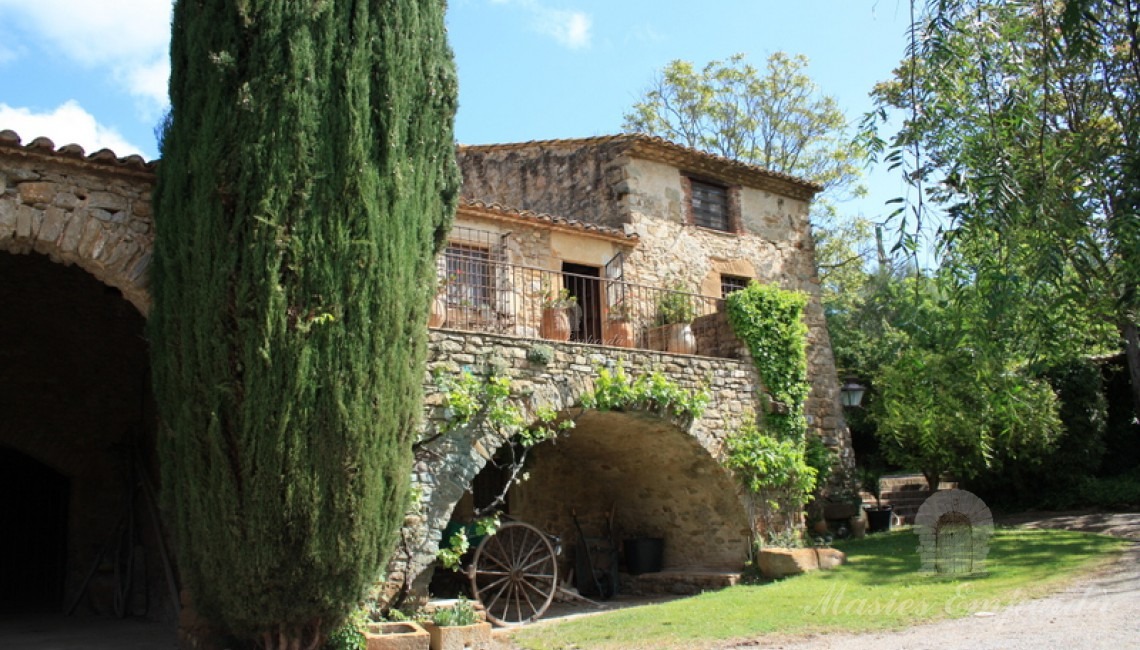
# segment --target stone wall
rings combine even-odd
[[[144,164],[140,158],[118,159],[106,151],[87,156],[74,144],[56,151],[50,141],[40,139],[22,147],[15,134],[0,131],[0,250],[15,253],[37,252],[48,255],[53,261],[78,265],[104,283],[118,289],[144,316],[151,305],[147,287],[153,240],[153,229],[150,199],[153,183],[153,165]]]
[[[671,422],[654,415],[644,427],[619,419],[587,420],[581,439],[599,441],[606,431],[625,430],[610,450],[615,460],[608,467],[576,467],[578,479],[564,475],[572,468],[558,459],[558,452],[536,452],[534,486],[522,487],[513,508],[553,531],[573,538],[567,506],[580,500],[585,525],[600,531],[600,512],[620,500],[611,492],[608,500],[591,492],[606,482],[617,485],[624,473],[632,492],[621,499],[615,518],[624,533],[663,532],[675,541],[666,560],[677,565],[743,563],[747,546],[748,520],[736,486],[717,462],[726,435],[746,412],[756,410],[757,376],[750,362],[585,345],[552,345],[553,359],[545,365],[528,360],[527,355],[539,342],[525,339],[440,330],[431,332],[430,356],[425,383],[425,439],[431,439],[445,418],[444,397],[432,379],[434,373],[487,372],[491,369],[511,377],[525,417],[532,422],[536,408],[548,407],[569,417],[579,415],[578,398],[593,387],[597,368],[622,363],[630,374],[659,369],[677,384],[689,388],[709,387],[711,402],[703,417],[694,422]],[[418,448],[413,484],[420,503],[407,522],[389,575],[392,581],[420,578],[420,588],[426,585],[443,530],[477,474],[505,441],[489,430],[457,430]],[[582,458],[591,446],[579,447],[573,457]],[[541,467],[549,468],[548,481],[537,476]],[[643,464],[644,473],[630,469]]]
[[[666,287],[678,282],[695,294],[720,296],[720,274],[748,277],[808,293],[809,299],[804,318],[809,329],[808,372],[812,387],[805,409],[810,427],[830,447],[836,450],[850,469],[855,463],[839,400],[839,384],[823,311],[809,219],[810,191],[778,193],[771,188],[789,184],[758,182],[757,187],[739,186],[739,176],[730,183],[740,202],[740,233],[719,232],[689,224],[684,171],[676,164],[638,156],[637,146],[615,139],[602,138],[585,141],[559,141],[461,148],[460,163],[464,173],[463,195],[488,202],[497,202],[515,208],[550,212],[558,216],[623,228],[639,236],[640,242],[626,257],[625,280],[652,287]],[[691,151],[695,170],[704,156]]]
[[[624,222],[624,216],[611,209],[623,192],[620,151],[626,146],[619,143],[606,144],[593,148],[549,142],[485,147],[459,147],[458,160],[463,178],[463,196],[467,198],[620,228]]]

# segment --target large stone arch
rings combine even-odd
[[[511,377],[516,393],[524,397],[517,402],[526,421],[533,421],[538,408],[548,408],[570,417],[581,415],[580,397],[593,388],[597,369],[622,363],[630,374],[659,369],[679,386],[710,389],[711,401],[702,418],[694,421],[673,421],[656,414],[644,414],[660,429],[670,429],[700,454],[695,454],[727,479],[727,472],[718,463],[725,435],[744,413],[755,410],[754,394],[759,384],[753,368],[747,362],[719,359],[714,363],[698,357],[684,357],[649,351],[620,351],[592,346],[561,345],[553,349],[550,362],[535,361],[531,352],[540,342],[497,336],[433,330],[425,385],[426,405],[424,438],[432,442],[418,447],[413,482],[414,501],[389,568],[390,589],[404,583],[417,590],[425,588],[426,570],[434,563],[441,535],[459,501],[469,490],[473,480],[505,441],[492,430],[474,428],[454,431],[438,438],[435,434],[447,415],[442,394],[432,378],[439,372],[457,374],[465,370],[484,375],[493,372]],[[727,489],[744,514],[747,503],[728,480],[717,484],[717,490]],[[745,519],[737,532],[746,540],[748,523]],[[745,558],[746,544],[740,548],[740,562]],[[721,556],[715,564],[725,564]]]
[[[153,224],[150,200],[153,183],[153,163],[147,164],[137,156],[121,159],[105,149],[88,156],[75,144],[56,149],[50,139],[40,138],[25,146],[11,130],[0,133],[0,251],[18,254],[41,253],[60,263],[78,266],[104,284],[116,288],[144,317],[149,311],[151,301],[148,288],[148,273],[153,245]]]

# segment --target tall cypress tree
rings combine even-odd
[[[177,0],[173,16],[170,120],[165,131],[155,193],[156,229],[150,326],[155,391],[159,405],[163,495],[175,532],[182,574],[203,614],[236,635],[259,639],[265,647],[311,648],[342,618],[377,576],[402,521],[420,400],[433,262],[453,215],[458,184],[452,125],[457,98],[454,66],[444,33],[444,0]]]

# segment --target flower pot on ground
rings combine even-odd
[[[392,622],[368,623],[366,634],[366,650],[427,650],[430,645],[430,635],[423,627],[412,621]]]
[[[439,606],[432,615],[431,620],[423,623],[430,636],[430,650],[487,650],[491,649],[492,633],[492,625],[482,620],[471,601],[462,596],[459,599],[448,605]]]
[[[888,532],[891,528],[893,510],[892,506],[888,505],[884,506],[866,506],[864,509],[867,516],[867,533]]]
[[[422,623],[430,636],[430,650],[490,650],[492,642],[492,624],[483,621],[461,626],[442,626],[430,621]]]
[[[882,471],[877,464],[869,464],[858,469],[858,476],[863,489],[874,497],[876,502],[875,506],[865,506],[864,510],[867,515],[867,532],[872,533],[890,531],[893,506],[889,505],[884,506],[881,501],[881,481]]]

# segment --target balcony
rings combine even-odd
[[[723,299],[643,285],[605,277],[611,270],[567,264],[561,272],[498,261],[484,248],[454,245],[440,258],[438,281],[440,287],[432,306],[430,327],[524,338],[725,358],[741,358],[741,345],[728,326]]]

